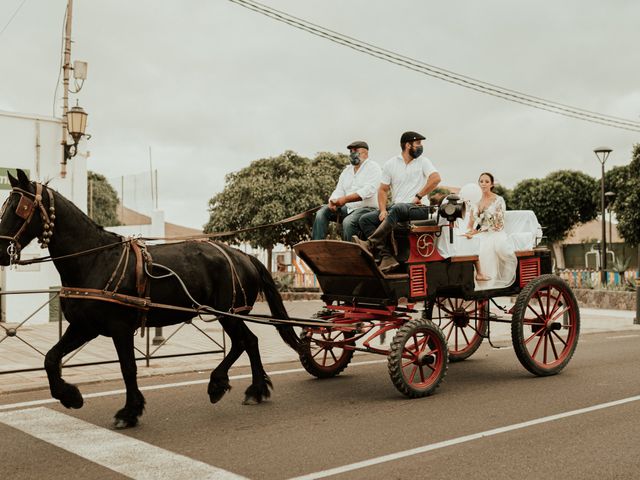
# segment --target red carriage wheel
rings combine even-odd
[[[430,321],[425,319],[415,319],[407,322],[400,328],[392,340],[388,363],[389,374],[393,383],[400,392],[411,398],[423,397],[432,394],[446,375],[448,364],[448,355],[446,341],[440,329]]]
[[[577,345],[580,327],[579,309],[574,294],[566,282],[557,276],[549,274],[540,276],[533,280],[520,292],[513,310],[512,323],[512,338],[514,349],[521,364],[530,372],[539,376],[557,375],[567,364],[573,355]]]
[[[302,365],[310,374],[319,378],[329,378],[337,375],[343,371],[349,364],[353,356],[354,350],[349,350],[344,348],[345,343],[339,343],[336,346],[336,342],[343,342],[354,336],[354,331],[332,330],[327,328],[320,331],[313,329],[304,329],[301,335],[302,343],[302,349],[299,356]],[[355,346],[355,342],[349,342],[346,344]]]
[[[488,300],[466,300],[455,298],[439,297],[434,300],[430,300],[427,305],[425,315],[441,328],[447,341],[449,353],[449,361],[453,362],[465,360],[477,351],[486,335],[488,323]]]

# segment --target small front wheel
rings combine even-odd
[[[576,299],[568,284],[556,275],[547,274],[536,278],[526,285],[518,296],[513,310],[512,323],[512,339],[515,352],[522,365],[530,372],[539,376],[547,376],[557,374],[567,365],[574,353],[577,345],[580,327],[580,315]]]
[[[398,330],[391,343],[390,353],[388,357],[388,367],[390,376],[393,383],[400,392],[411,398],[417,398],[432,395],[446,375],[448,364],[448,358],[447,343],[441,330],[429,320],[423,319],[416,319],[407,322]]]
[[[354,354],[354,350],[345,348],[346,345],[355,346],[355,342],[348,340],[354,336],[354,331],[323,329],[320,331],[311,328],[303,330],[301,335],[302,345],[299,355],[302,366],[312,375],[318,378],[329,378],[337,375],[343,371],[349,364]]]

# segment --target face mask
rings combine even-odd
[[[411,157],[415,159],[422,155],[423,151],[423,146],[419,146],[415,147],[412,147],[412,150],[411,148],[410,153]]]
[[[355,166],[359,164],[360,164],[360,160],[359,153],[357,152],[351,152],[350,155],[350,163]]]

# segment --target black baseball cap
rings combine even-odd
[[[418,140],[425,140],[426,138],[422,135],[416,132],[410,131],[406,131],[408,132],[404,132],[401,136],[400,143],[403,147],[406,143],[411,142]]]
[[[369,149],[369,147],[367,143],[363,141],[352,141],[347,147],[347,149],[351,149],[362,148]]]

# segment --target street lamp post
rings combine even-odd
[[[612,228],[612,209],[611,207],[616,195],[614,192],[609,191],[604,194],[606,198],[606,202],[607,208],[609,215],[609,242],[612,246],[613,243]]]
[[[605,207],[605,163],[613,149],[606,147],[599,147],[593,150],[601,165],[601,204],[602,226],[601,239],[602,237],[601,246],[601,283],[606,284],[606,230]]]

